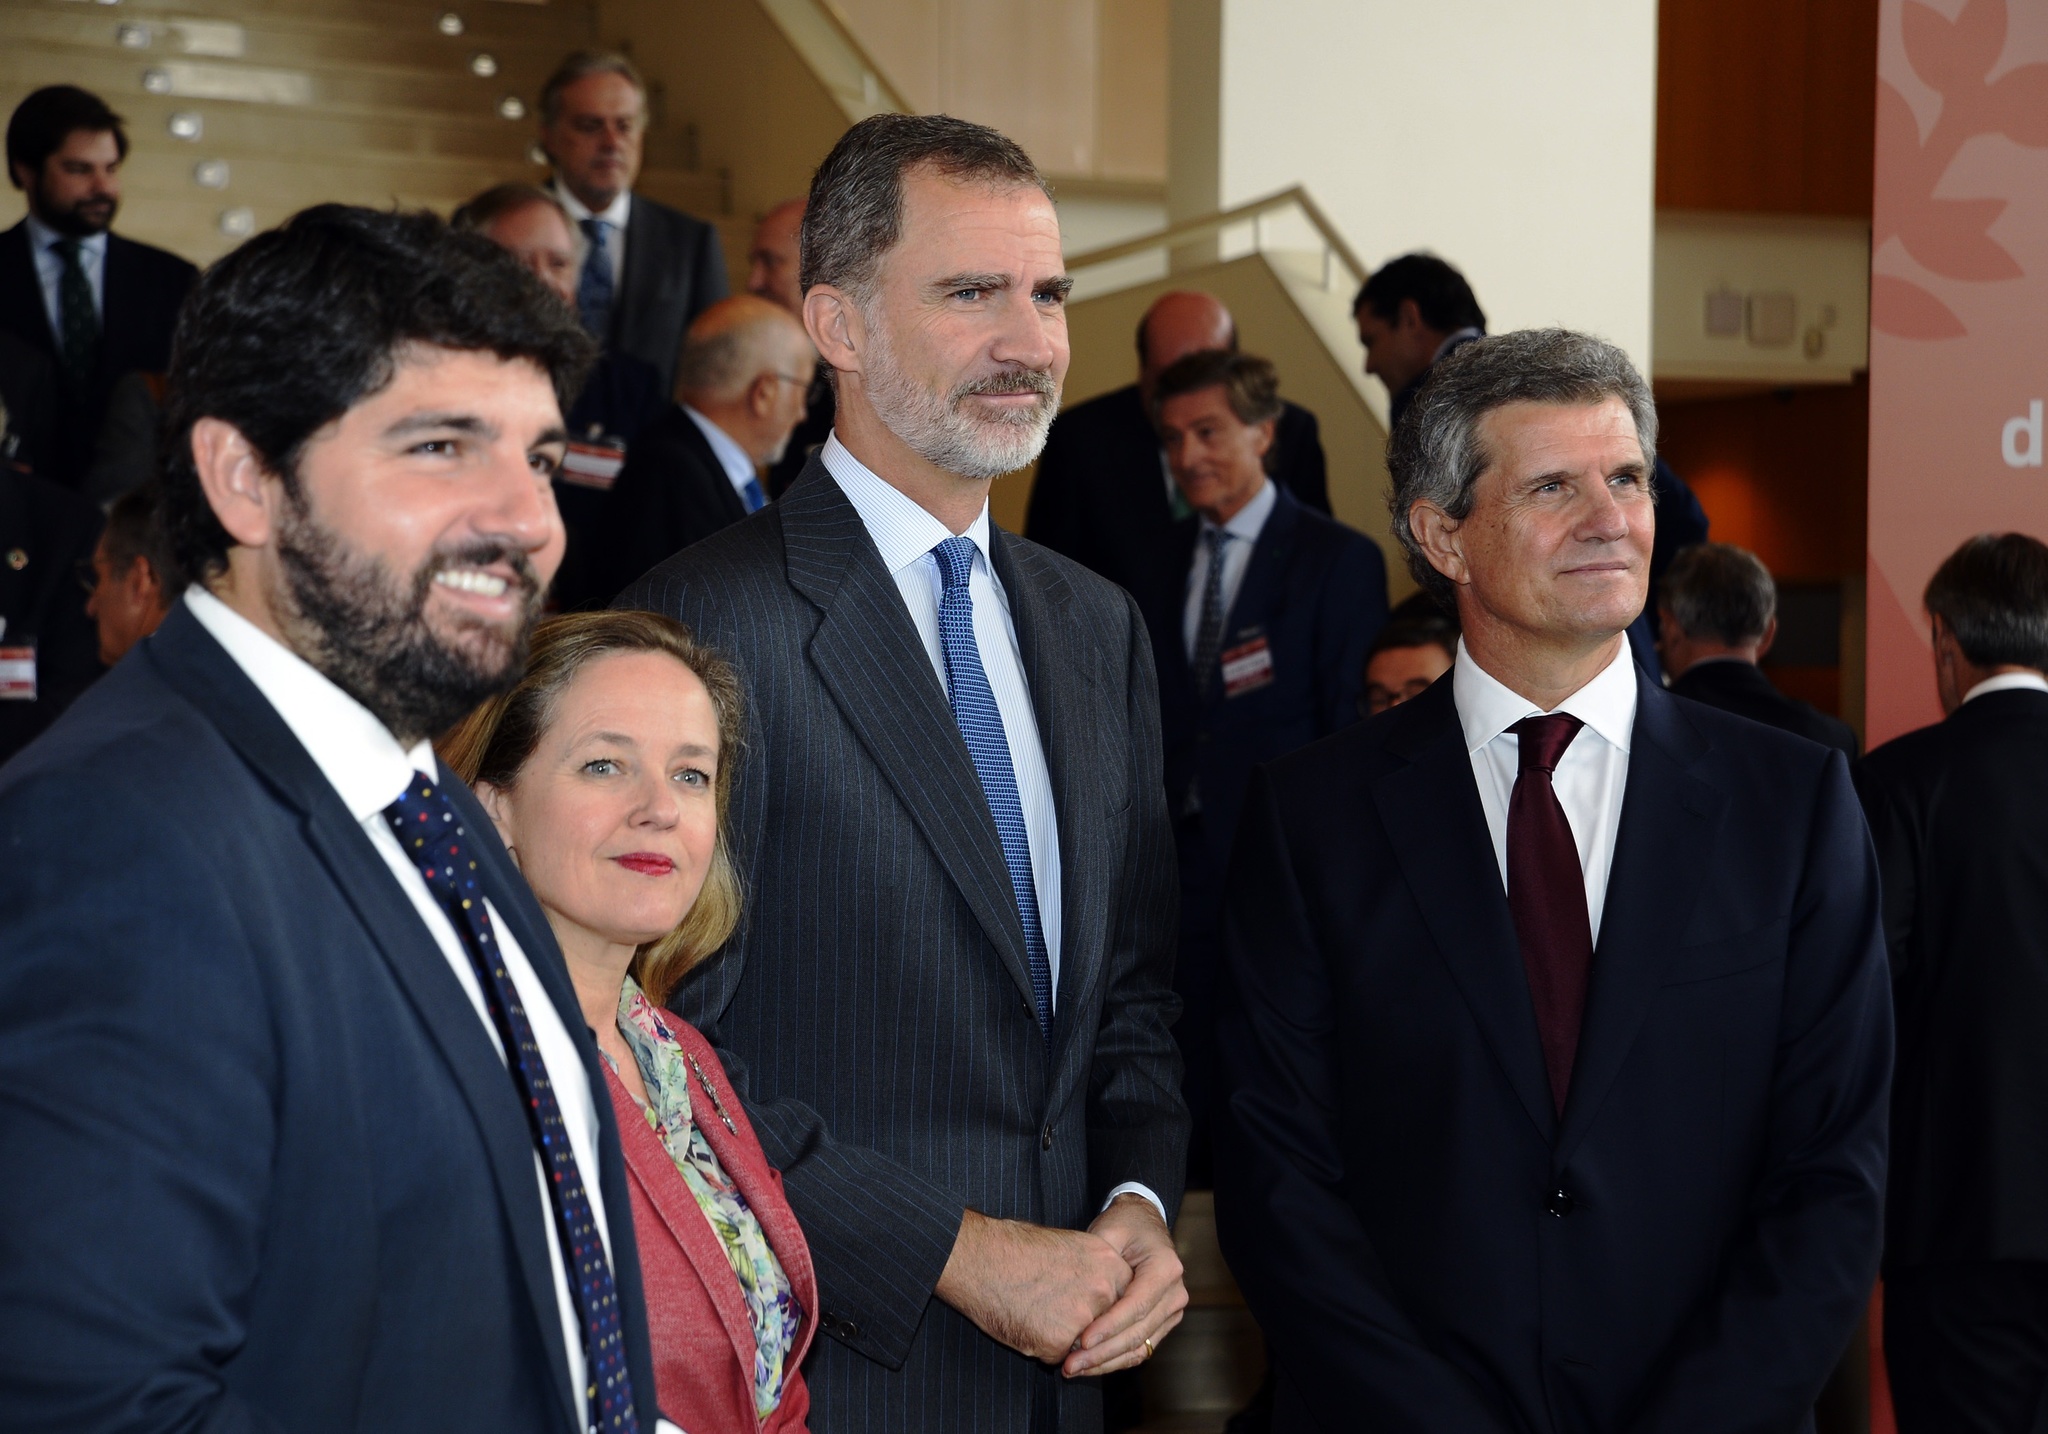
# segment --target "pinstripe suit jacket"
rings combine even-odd
[[[1171,1025],[1175,866],[1163,791],[1155,680],[1144,626],[1129,596],[1071,562],[1008,534],[994,533],[995,568],[1009,599],[1058,808],[1064,914],[1054,1036],[1048,1050],[1033,1015],[1021,923],[992,817],[929,656],[857,513],[816,458],[779,503],[667,560],[628,589],[617,603],[676,616],[739,662],[750,702],[750,745],[733,807],[734,836],[751,893],[746,921],[723,955],[696,972],[675,1003],[717,1046],[810,1242],[817,1268],[823,1334],[805,1367],[819,1433],[1099,1430],[1100,1392],[1000,1346],[932,1295],[966,1208],[1056,1226],[1084,1228],[1115,1184],[1140,1180],[1178,1208],[1188,1128]]]

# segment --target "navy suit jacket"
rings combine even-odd
[[[1561,1119],[1553,1109],[1523,964],[1449,683],[1262,770],[1249,795],[1231,875],[1220,1042],[1228,1091],[1219,1120],[1217,1215],[1224,1249],[1274,1352],[1281,1379],[1275,1429],[1705,1434],[1809,1428],[1811,1404],[1850,1337],[1878,1269],[1892,1032],[1875,860],[1840,754],[1666,693],[1642,674],[1623,807],[1569,1099]]]
[[[1168,811],[1181,813],[1190,785],[1199,782],[1201,836],[1219,878],[1227,863],[1240,805],[1254,767],[1357,721],[1365,653],[1387,614],[1385,560],[1372,540],[1305,507],[1280,488],[1275,506],[1253,548],[1240,589],[1227,617],[1223,651],[1264,638],[1273,662],[1271,683],[1227,698],[1220,684],[1205,697],[1197,689],[1183,639],[1187,584],[1201,522],[1193,516],[1175,523],[1162,541],[1161,582],[1141,598],[1159,677]],[[1206,896],[1212,903],[1221,895],[1212,887]]]
[[[38,471],[74,486],[83,478],[114,383],[129,371],[161,372],[167,369],[178,313],[199,272],[193,265],[169,252],[110,233],[103,272],[102,330],[95,370],[83,393],[75,393],[60,378],[58,414],[45,452],[36,454]],[[59,347],[48,318],[25,219],[0,234],[0,329],[57,362]]]
[[[281,717],[184,605],[0,774],[0,1222],[0,1426],[12,1431],[435,1431],[482,1428],[568,1434],[581,1427],[568,1381],[533,1145],[515,1085],[457,979],[389,867]],[[487,891],[581,1046],[600,1124],[601,1176],[629,1361],[646,1430],[657,1417],[626,1177],[603,1076],[548,927],[472,796],[444,770],[440,782],[468,821]]]
[[[689,324],[699,313],[727,296],[729,288],[718,231],[713,225],[635,193],[630,208],[620,282],[610,315],[606,347],[630,355],[652,366],[659,376],[658,393],[664,399],[673,392],[680,349]]]

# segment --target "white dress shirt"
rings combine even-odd
[[[601,219],[608,227],[606,250],[616,296],[622,284],[625,235],[630,216],[632,196],[630,190],[624,190],[602,211],[592,211],[571,192],[568,186],[558,179],[553,183],[552,191],[568,212],[579,239],[586,238],[582,230],[583,221],[592,218]]]
[[[2032,690],[2048,693],[2048,679],[2035,672],[2028,671],[1995,675],[1973,686],[1962,698],[1964,703],[1990,693],[2011,690]]]
[[[1574,836],[1583,873],[1591,934],[1597,944],[1625,791],[1638,694],[1632,649],[1624,638],[1613,660],[1593,679],[1552,710],[1576,716],[1585,724],[1558,762],[1551,782]],[[1519,738],[1507,728],[1543,711],[1487,673],[1472,659],[1461,638],[1453,667],[1453,693],[1504,890],[1507,885],[1507,831],[1510,802],[1519,771]]]
[[[46,226],[30,214],[26,219],[29,239],[50,328],[61,349],[63,332],[60,285],[65,263],[52,246],[67,237]],[[88,280],[96,313],[104,317],[104,276],[108,234],[103,232],[79,240],[80,264]]]
[[[990,521],[986,503],[966,534],[976,549],[969,580],[976,644],[1003,722],[1022,809],[1055,1000],[1060,983],[1061,877],[1057,819],[1048,770],[1008,600],[989,559]],[[955,535],[939,519],[865,466],[841,444],[834,431],[820,451],[821,461],[857,512],[895,582],[945,694],[947,679],[939,619],[944,580],[932,549]],[[1151,1189],[1132,1181],[1112,1189],[1103,1205],[1128,1192],[1144,1196],[1166,1219],[1162,1201]]]
[[[752,510],[747,491],[749,485],[757,483],[758,479],[754,463],[745,450],[712,420],[689,404],[680,404],[683,410],[701,432],[712,449],[729,481],[745,506]]]
[[[1257,540],[1277,503],[1277,487],[1267,478],[1256,495],[1220,529],[1230,537],[1221,550],[1221,593],[1226,631],[1230,614],[1240,590]],[[1192,663],[1200,628],[1204,591],[1208,578],[1210,548],[1203,535],[1217,527],[1205,517],[1199,519],[1199,530],[1188,578],[1184,605],[1183,638],[1187,657]]]
[[[382,812],[405,791],[415,772],[440,780],[431,744],[423,741],[407,751],[377,718],[308,663],[196,584],[184,598],[190,609],[273,706],[357,820],[418,913],[472,1005],[481,1026],[503,1059],[504,1053],[465,947],[416,866],[400,847]],[[609,1256],[610,1243],[596,1147],[598,1120],[588,1075],[567,1028],[513,933],[487,897],[485,906],[549,1075],[596,1224]],[[561,1317],[570,1389],[586,1389],[582,1325],[572,1297],[539,1150],[534,1151],[536,1185]],[[508,1097],[517,1097],[508,1073]]]

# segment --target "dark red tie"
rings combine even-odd
[[[1508,896],[1535,1011],[1548,1076],[1558,1114],[1563,1113],[1580,1032],[1592,955],[1592,939],[1582,870],[1572,829],[1553,788],[1552,775],[1560,759],[1584,724],[1566,713],[1527,718],[1508,729],[1518,736],[1519,770],[1508,813],[1507,860]]]

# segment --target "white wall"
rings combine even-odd
[[[1426,247],[1457,265],[1471,280],[1494,331],[1557,323],[1617,341],[1649,373],[1653,251],[1656,0],[1220,0],[1221,97],[1217,192],[1224,207],[1300,182],[1306,185],[1365,263],[1376,265],[1400,253]]]

